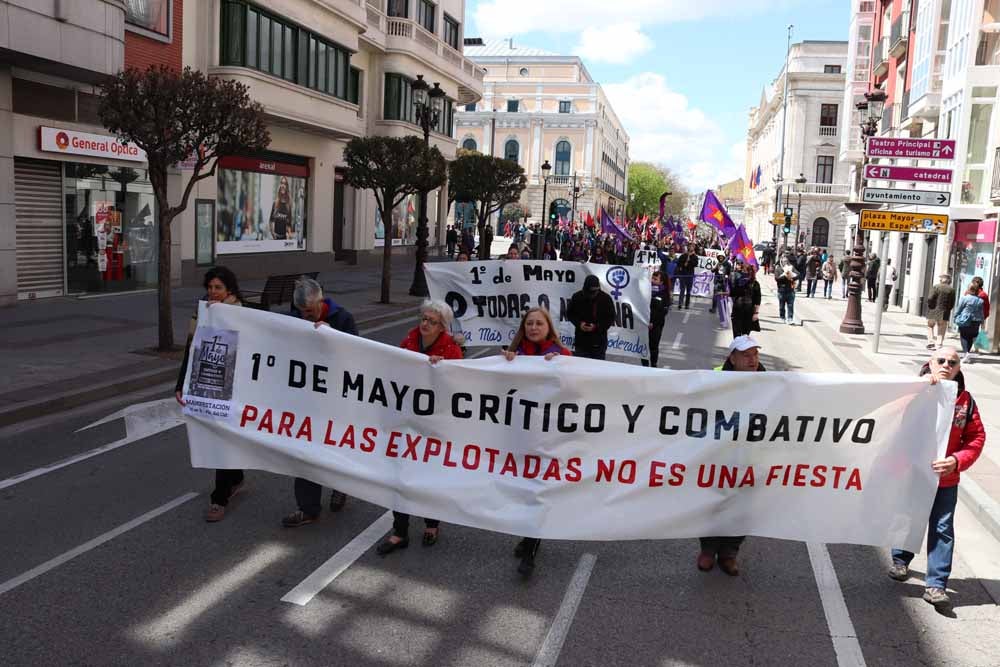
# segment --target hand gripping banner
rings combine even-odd
[[[202,303],[185,386],[187,422],[192,462],[195,467],[256,469],[307,478],[382,506],[455,524],[525,536],[582,540],[652,539],[744,534],[788,539],[919,548],[938,481],[929,463],[944,451],[956,393],[954,382],[931,387],[925,380],[906,377],[769,372],[669,371],[568,357],[521,357],[509,362],[500,356],[430,365],[426,356],[344,334],[278,313]]]

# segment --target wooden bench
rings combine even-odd
[[[309,272],[300,274],[274,275],[269,276],[262,291],[242,291],[245,305],[263,310],[269,310],[273,306],[291,302],[296,282],[303,276],[314,279],[318,277],[318,272]]]

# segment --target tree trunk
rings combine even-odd
[[[171,269],[171,223],[177,213],[171,213],[167,193],[167,178],[166,169],[157,169],[151,165],[149,174],[159,215],[158,280],[157,292],[158,296],[158,351],[171,351],[174,346],[172,318]]]
[[[384,239],[380,302],[384,304],[390,304],[391,270],[392,242],[392,209],[380,211],[384,230]],[[386,197],[386,201],[392,201],[392,197]]]
[[[489,215],[479,212],[478,216],[478,226],[480,242],[479,247],[478,258],[481,260],[488,260],[490,257],[490,247],[485,242],[486,238],[485,231]],[[489,210],[484,202],[483,207],[484,210]]]

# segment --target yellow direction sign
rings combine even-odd
[[[949,219],[947,215],[937,214],[872,210],[863,210],[861,214],[861,230],[935,234],[943,234],[947,232]]]
[[[784,214],[780,212],[775,212],[772,217],[771,224],[778,226],[785,225],[785,218]],[[793,215],[791,219],[791,224],[797,224],[797,216]]]

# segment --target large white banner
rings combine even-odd
[[[594,275],[600,279],[602,289],[613,298],[617,323],[608,332],[608,355],[648,358],[648,331],[651,289],[649,276],[642,268],[560,261],[492,260],[493,261],[424,264],[425,272],[431,298],[449,303],[464,334],[468,346],[500,346],[509,343],[517,331],[523,312],[538,305],[548,309],[556,324],[563,344],[573,350],[576,329],[566,316],[572,294],[582,289],[585,276]]]
[[[586,540],[652,539],[745,534],[791,539],[919,548],[938,481],[929,463],[943,452],[952,417],[956,386],[906,377],[764,372],[669,371],[569,357],[443,361],[432,367],[425,356],[344,334],[284,315],[222,305],[201,307],[185,389],[192,464],[197,467],[255,469],[308,478],[379,505],[442,521],[524,536]]]

